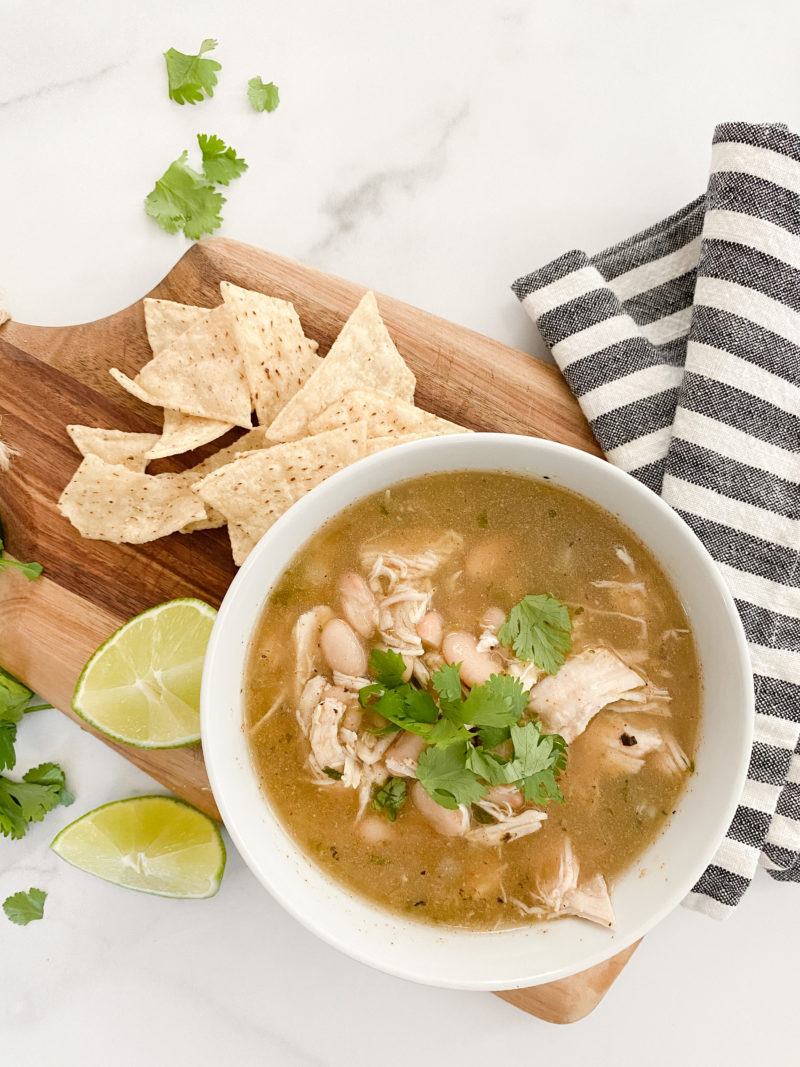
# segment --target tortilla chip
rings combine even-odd
[[[0,307],[0,326],[1,326],[11,319],[11,314],[6,310]]]
[[[185,471],[163,475],[165,479],[170,479],[181,488],[190,488],[207,475],[245,454],[266,447],[266,428],[258,427],[241,436],[231,445],[219,450],[196,466]],[[189,533],[197,530],[218,528],[224,526],[226,521],[224,516],[210,505],[205,505],[206,514],[204,518],[193,522],[182,528],[180,532]]]
[[[143,367],[133,382],[114,369],[112,374],[118,382],[145,401],[188,414],[251,428],[249,391],[243,361],[233,339],[233,328],[228,309],[222,305],[212,309]]]
[[[220,285],[223,300],[230,310],[234,325],[235,340],[243,359],[249,384],[252,405],[261,424],[268,426],[323,361],[316,355],[317,343],[305,337],[297,314],[292,304],[223,281]]]
[[[368,433],[370,437],[424,433],[449,434],[468,432],[464,427],[440,418],[416,407],[397,397],[372,389],[357,389],[349,392],[331,405],[309,423],[309,431],[314,434],[363,419],[368,421]]]
[[[175,475],[155,476],[134,472],[119,464],[108,464],[97,455],[88,455],[83,461],[62,494],[58,504],[59,510],[84,537],[119,543],[141,544],[177,532],[188,524],[205,518],[205,511],[202,501],[192,490],[175,483]]]
[[[167,347],[190,327],[203,318],[208,309],[160,299],[145,298],[143,302],[146,331],[152,351],[157,354]]]
[[[232,424],[187,414],[165,408],[162,433],[148,452],[147,457],[149,459],[175,455],[192,450],[220,437],[232,428]]]
[[[257,539],[298,499],[335,472],[363,457],[366,451],[366,423],[362,421],[349,428],[341,428],[293,442],[286,443],[249,453],[209,475],[193,487],[204,501],[221,511],[228,522],[241,525],[245,532]]]
[[[69,425],[65,428],[76,447],[83,457],[91,455],[97,456],[109,464],[119,464],[134,472],[144,473],[148,460],[148,450],[160,439],[158,435],[146,433],[131,433],[119,430],[96,428],[79,425]]]
[[[240,525],[233,523],[229,523],[227,528],[234,562],[237,566],[241,566],[257,543],[259,539],[255,534],[250,532]]]
[[[422,433],[398,435],[388,435],[368,438],[367,443],[366,454],[371,455],[377,452],[383,451],[408,442],[431,438],[440,435],[433,432],[424,432]]]
[[[374,294],[368,291],[348,320],[321,365],[269,426],[268,437],[275,441],[291,441],[309,434],[309,422],[346,393],[357,388],[372,388],[411,402],[416,380],[395,347],[379,314]]]

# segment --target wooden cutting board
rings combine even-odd
[[[0,436],[16,453],[9,471],[0,475],[0,505],[6,549],[14,558],[42,562],[45,575],[31,584],[17,572],[4,570],[0,584],[0,664],[87,729],[71,712],[71,695],[81,668],[96,647],[128,618],[155,604],[179,596],[197,596],[218,607],[235,572],[224,530],[173,536],[138,547],[85,540],[57,512],[55,503],[80,460],[64,428],[70,423],[149,432],[161,430],[159,412],[124,392],[107,373],[112,365],[133,376],[150,357],[141,301],[110,317],[80,326],[47,328],[9,322],[0,329]],[[528,355],[388,297],[378,297],[379,308],[396,345],[416,375],[418,406],[473,429],[519,433],[549,438],[601,455],[589,427],[557,370]],[[219,283],[222,279],[293,302],[307,333],[325,354],[365,289],[353,283],[233,241],[212,238],[194,245],[150,295],[208,307],[219,304]],[[595,1007],[634,950],[630,949],[589,972],[535,989],[503,992],[503,998],[549,1021],[568,1022],[584,1016]],[[199,747],[149,752],[100,738],[168,788],[218,819]],[[225,438],[192,455],[151,465],[151,472],[182,469],[229,441]]]

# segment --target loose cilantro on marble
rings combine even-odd
[[[168,233],[176,233],[180,230],[192,241],[216,230],[222,223],[220,212],[226,200],[204,174],[200,174],[188,165],[188,152],[184,151],[179,158],[171,163],[145,199],[145,211],[152,218]]]
[[[13,839],[24,838],[31,822],[40,822],[47,813],[60,804],[67,806],[73,803],[74,798],[67,788],[63,770],[58,764],[47,762],[31,769],[24,774],[21,782],[0,775],[0,833]]]
[[[278,87],[272,82],[265,84],[259,75],[248,80],[248,98],[252,107],[259,112],[272,112],[278,107],[280,100]]]
[[[217,184],[228,185],[232,179],[241,176],[248,166],[244,159],[237,156],[234,147],[227,147],[222,139],[215,135],[198,134],[197,139],[202,155],[203,172],[208,181]]]
[[[194,105],[213,95],[217,80],[216,72],[221,69],[221,64],[215,60],[204,58],[205,54],[217,48],[217,41],[213,39],[204,39],[197,55],[188,55],[171,48],[164,54],[168,79],[168,91],[170,99],[181,105],[188,103]]]
[[[21,782],[0,774],[0,833],[13,839],[23,838],[31,822],[39,821],[58,804],[72,804],[73,798],[67,788],[63,770],[55,763],[44,763],[24,773]],[[0,667],[0,770],[13,769],[16,762],[15,746],[18,725],[25,713],[41,708],[30,706],[31,691]]]
[[[3,904],[3,909],[8,919],[17,925],[24,926],[33,921],[42,919],[44,914],[44,904],[48,894],[40,889],[33,887],[26,892],[21,891],[8,897]]]
[[[547,594],[526,595],[512,610],[498,633],[499,640],[505,646],[513,649],[516,656],[523,661],[533,660],[536,666],[549,675],[556,673],[564,663],[566,653],[571,650],[571,621],[568,610],[561,601]]]

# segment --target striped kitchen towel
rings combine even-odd
[[[727,837],[685,904],[716,917],[729,913],[749,886],[759,862],[778,880],[800,881],[800,138],[784,126],[729,123],[715,129],[708,192],[675,215],[591,258],[576,250],[517,280],[512,287],[541,331],[607,458],[662,495],[698,535],[717,563],[734,596],[747,635],[753,667],[756,707],[755,737],[745,790]]]

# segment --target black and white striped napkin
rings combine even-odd
[[[607,458],[662,495],[703,541],[727,581],[743,621],[752,660],[756,705],[755,737],[746,786],[728,835],[684,904],[718,918],[730,912],[748,887],[759,862],[778,880],[800,881],[800,138],[784,126],[729,123],[715,129],[708,192],[670,218],[592,257],[575,250],[513,283],[513,289],[541,331]]]

